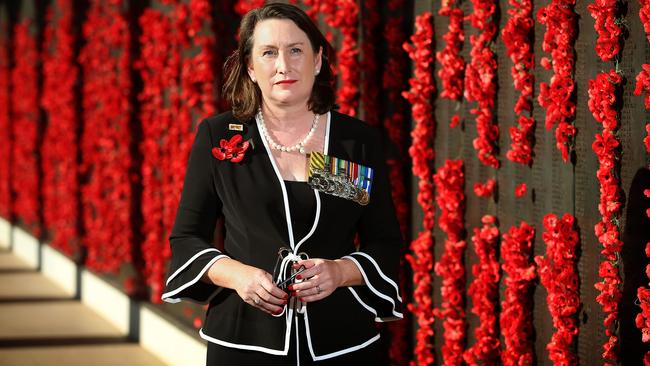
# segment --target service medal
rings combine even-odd
[[[335,157],[322,154],[318,152],[313,152],[308,155],[309,166],[308,167],[308,183],[311,187],[324,193],[356,202],[363,206],[369,204],[371,186],[373,175],[373,169],[359,164]]]

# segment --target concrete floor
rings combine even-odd
[[[75,299],[69,294],[8,251],[0,249],[0,366],[73,366],[77,365],[92,366],[127,365],[140,366],[165,366],[162,362],[135,343],[130,341],[111,324]]]

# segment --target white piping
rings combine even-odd
[[[403,319],[403,317],[385,317],[381,318],[377,317],[375,318],[375,322],[388,322]]]
[[[374,342],[380,338],[380,333],[370,339],[361,344],[324,355],[316,356],[313,350],[313,347],[311,341],[310,330],[307,311],[305,311],[304,318],[307,338],[308,342],[309,350],[314,361],[318,361],[332,358],[358,350],[364,348]]]
[[[300,240],[296,247],[294,251],[298,252],[299,248],[306,240],[312,236],[318,226],[321,209],[321,201],[318,189],[313,189],[315,195],[316,201],[316,213],[315,217],[314,222],[310,231],[305,237]],[[329,137],[331,116],[331,112],[327,112],[327,120],[325,137],[324,142],[324,154],[327,155],[329,148]]]
[[[377,316],[377,312],[376,310],[365,303],[363,302],[356,292],[352,287],[347,287],[359,303],[370,312],[375,315],[376,318]]]
[[[403,318],[403,314],[398,312],[395,310],[396,306],[394,300],[390,297],[380,292],[373,287],[359,262],[353,257],[349,256],[345,256],[345,258],[352,260],[358,268],[363,277],[365,281],[365,285],[374,293],[379,297],[388,301],[393,305],[392,314],[400,318]]]
[[[223,289],[222,287],[218,287],[208,298],[206,301],[198,301],[194,299],[188,297],[174,298],[170,298],[164,299],[165,302],[174,304],[180,302],[184,300],[188,300],[198,304],[203,304],[201,305],[209,304],[214,297]]]
[[[353,288],[349,287],[348,288],[353,294],[359,303],[369,311],[375,315],[374,321],[377,322],[384,322],[394,320],[398,319],[397,318],[391,317],[387,317],[383,318],[377,317],[377,312],[371,307],[363,302],[353,289]]]
[[[162,300],[168,303],[174,304],[178,303],[187,298],[165,298]]]
[[[331,112],[328,112],[327,117],[327,121],[325,137],[324,144],[324,155],[328,155],[329,151],[329,138],[330,134],[331,118]]]
[[[299,323],[297,320],[295,323],[296,330],[295,334],[296,342],[296,365],[299,366],[300,366],[300,362],[299,341]]]
[[[397,284],[390,278],[383,273],[380,268],[376,261],[369,255],[367,253],[361,252],[354,252],[349,255],[352,255],[357,254],[365,257],[374,265],[377,270],[377,271],[382,278],[394,287],[396,291],[397,297],[400,301],[402,301]]]
[[[213,251],[215,251],[219,252],[217,249],[213,248],[209,248],[201,251],[197,253],[193,256],[172,274],[169,277],[166,282],[166,285],[168,285],[170,281],[174,278],[187,267],[198,257],[205,253]]]
[[[201,279],[203,275],[210,267],[213,264],[219,259],[229,257],[222,254],[217,256],[208,262],[195,278],[176,289],[172,291],[162,294],[161,299],[164,301],[174,303],[178,302],[177,299],[169,299],[175,301],[168,301],[168,299],[185,289],[190,286],[197,282]]]
[[[250,345],[241,344],[229,342],[217,339],[213,337],[206,335],[202,330],[202,327],[199,331],[200,337],[206,340],[226,347],[256,351],[263,352],[268,354],[285,356],[288,355],[290,341],[291,329],[291,324],[293,317],[293,309],[289,309],[287,313],[289,315],[286,317],[285,330],[285,344],[283,350],[278,350],[265,347]]]
[[[277,350],[259,346],[248,345],[233,343],[217,339],[207,335],[200,328],[199,333],[200,337],[210,342],[218,344],[226,347],[246,350],[257,351],[273,355],[284,356],[288,355],[288,342],[286,342],[290,339],[286,336],[289,334],[285,334],[285,350]],[[289,327],[290,332],[291,327]]]
[[[258,133],[264,145],[272,165],[282,189],[283,199],[287,222],[290,245],[294,252],[297,252],[300,245],[312,236],[318,225],[321,208],[321,200],[318,191],[314,189],[316,200],[316,213],[312,227],[309,233],[299,241],[298,245],[294,245],[295,241],[294,239],[291,219],[291,215],[285,183],[280,173],[267,141],[263,135],[264,134],[259,134],[260,126],[260,122],[256,115],[256,123],[258,127]],[[331,121],[331,112],[328,112],[324,145],[324,154],[327,155],[329,148],[329,140]]]
[[[288,197],[285,184],[283,180],[269,146],[263,134],[259,133],[261,130],[261,122],[256,114],[256,123],[258,128],[258,134],[264,145],[277,178],[280,184],[282,192],[285,211],[285,215],[286,219],[289,238],[289,243],[292,249],[294,249],[294,241],[292,225],[291,215],[289,206]]]

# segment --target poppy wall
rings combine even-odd
[[[650,179],[648,126],[650,95],[650,2],[641,1],[509,0],[386,1],[294,0],[315,19],[336,47],[337,99],[340,110],[383,128],[392,145],[389,154],[393,195],[405,239],[401,287],[408,305],[407,320],[381,326],[394,365],[465,364],[548,365],[641,364],[650,342],[650,293],[647,274]],[[187,158],[199,120],[229,108],[220,95],[222,63],[235,46],[237,25],[241,15],[265,1],[151,0],[34,0],[0,2],[0,214],[96,272],[103,273],[134,297],[158,303],[170,254],[167,242],[179,197]],[[202,325],[201,306],[159,306],[197,328]]]

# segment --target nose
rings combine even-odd
[[[284,75],[289,72],[289,66],[287,57],[288,57],[286,53],[282,51],[280,51],[276,60],[276,72]]]

